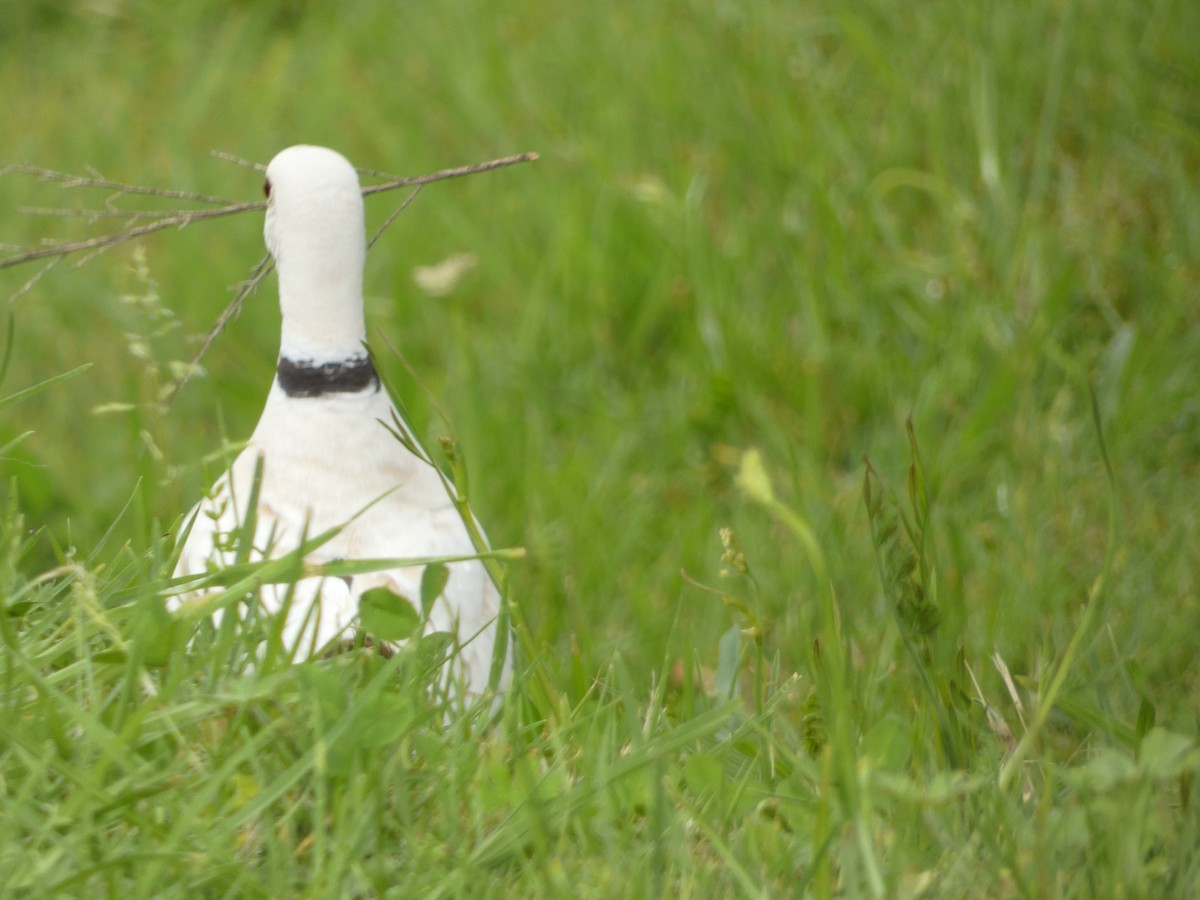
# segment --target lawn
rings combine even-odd
[[[240,666],[242,635],[191,631],[163,611],[179,521],[253,427],[275,367],[279,316],[270,277],[203,357],[203,369],[167,404],[163,398],[263,252],[260,213],[189,224],[39,274],[38,262],[0,269],[5,311],[0,410],[0,894],[16,896],[1189,897],[1200,894],[1200,602],[1200,51],[1200,6],[1188,0],[1064,0],[1039,4],[659,0],[642,4],[306,2],[37,0],[0,6],[0,161],[255,201],[262,174],[211,155],[215,150],[260,163],[293,142],[328,144],[362,167],[408,176],[533,150],[538,161],[426,186],[373,247],[366,271],[370,339],[387,379],[429,447],[453,434],[475,512],[497,548],[525,548],[503,571],[521,634],[515,687],[493,719],[431,707],[422,645],[385,660],[366,648],[298,666]],[[0,253],[126,228],[126,219],[28,214],[29,208],[104,208],[111,191],[62,188],[13,170],[0,177]],[[473,262],[446,293],[425,287],[417,272],[462,253]],[[406,195],[370,197],[368,227],[379,227]],[[158,198],[124,198],[123,209],[170,208]]]

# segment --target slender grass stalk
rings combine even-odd
[[[1089,392],[1092,422],[1106,477],[1108,502],[1107,529],[1103,562],[1099,573],[1088,590],[1088,598],[1079,622],[1059,660],[1047,677],[1048,684],[1039,694],[1039,699],[1028,728],[1000,769],[999,784],[1003,791],[1010,787],[1042,732],[1066,680],[1074,665],[1083,639],[1092,633],[1095,621],[1102,610],[1108,586],[1112,576],[1112,567],[1117,544],[1117,493],[1115,476],[1105,443],[1097,399],[1094,389]]]

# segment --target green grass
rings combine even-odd
[[[290,142],[327,142],[363,166],[409,174],[535,149],[540,162],[424,189],[369,256],[368,311],[380,360],[431,446],[446,429],[424,391],[446,411],[471,474],[470,497],[495,546],[528,548],[507,570],[525,636],[516,685],[492,726],[430,708],[421,648],[385,661],[367,652],[246,675],[236,663],[238,634],[189,636],[162,611],[175,527],[222,463],[222,444],[250,433],[271,375],[279,332],[270,282],[204,359],[207,370],[165,410],[155,398],[263,251],[256,216],[193,225],[52,273],[11,306],[12,343],[0,398],[90,363],[90,369],[1,408],[0,894],[19,896],[879,896],[1188,897],[1200,892],[1198,593],[1200,468],[1200,54],[1200,6],[1183,0],[1027,4],[699,2],[606,5],[349,2],[336,14],[304,0],[0,4],[0,159],[255,200],[261,178],[208,156],[214,148],[263,162]],[[82,204],[82,196],[14,174],[0,178],[0,242],[27,245],[111,226],[19,215],[19,207]],[[450,297],[430,299],[411,273],[459,251],[479,259]],[[6,297],[36,271],[29,266],[0,271]],[[368,204],[373,224],[389,215],[391,196]]]

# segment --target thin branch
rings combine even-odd
[[[50,260],[19,288],[9,296],[8,301],[11,304],[28,292],[52,269],[62,261],[62,257],[57,257]]]
[[[119,232],[71,242],[56,243],[40,248],[27,250],[0,260],[0,270],[39,259],[64,256],[83,251],[93,251],[84,261],[130,240],[148,235],[167,228],[176,227],[182,228],[196,221],[211,219],[248,211],[265,209],[267,202],[233,203],[188,192],[164,190],[135,185],[126,185],[104,179],[73,175],[32,166],[10,165],[0,170],[0,175],[10,172],[33,174],[45,179],[60,181],[69,187],[100,187],[124,192],[228,204],[215,209],[170,211],[163,218]],[[447,169],[421,176],[400,178],[365,170],[365,174],[392,179],[384,183],[365,187],[362,192],[364,196],[404,187],[418,186],[438,181],[492,170],[537,159],[537,153],[525,153],[477,164]]]
[[[246,211],[265,209],[265,200],[260,202],[233,204],[218,209],[189,211],[124,231],[71,242],[56,243],[48,246],[23,252],[0,260],[0,269],[7,268],[37,259],[68,255],[79,251],[101,249],[106,250],[125,242],[171,227],[184,227],[195,221],[217,218]]]
[[[218,159],[236,164],[243,167],[262,172],[266,171],[266,165],[254,162],[223,151],[215,150],[211,150],[210,155]]]
[[[220,205],[230,205],[233,201],[199,193],[117,182],[98,176],[81,176],[56,171],[37,166],[18,164],[12,164],[0,169],[0,176],[12,172],[33,175],[44,181],[55,181],[61,183],[65,188],[82,187],[92,187],[112,190],[122,194],[134,194],[156,196]]]
[[[482,163],[441,170],[427,175],[404,178],[373,170],[359,169],[359,173],[366,176],[390,179],[384,183],[365,187],[362,192],[364,196],[408,186],[418,186],[441,180],[489,171],[525,162],[536,161],[540,156],[535,152],[527,152]]]
[[[367,247],[370,249],[394,221],[413,201],[420,191],[422,186],[418,184],[409,195],[389,216],[378,228],[368,242]]]
[[[34,207],[18,207],[19,214],[45,217],[82,218],[90,220],[97,220],[105,218],[120,218],[133,221],[141,219],[158,219],[187,214],[190,210],[135,210],[105,209]]]
[[[267,202],[237,203],[200,194],[116,182],[97,176],[78,176],[34,166],[15,164],[0,168],[0,176],[12,172],[35,175],[43,180],[57,181],[65,187],[95,187],[115,191],[117,196],[124,194],[148,195],[225,205],[215,209],[124,212],[115,208],[112,197],[105,201],[106,210],[84,210],[35,208],[22,211],[37,215],[74,216],[92,219],[125,217],[129,221],[152,217],[153,221],[118,232],[76,241],[55,243],[36,249],[25,250],[0,260],[0,270],[39,259],[50,261],[10,297],[10,302],[28,291],[50,270],[70,254],[87,251],[74,267],[78,268],[97,256],[128,241],[171,227],[185,227],[193,222],[266,208]],[[413,201],[424,184],[479,173],[538,159],[538,154],[531,152],[471,165],[445,169],[426,175],[404,178],[371,170],[359,169],[361,175],[388,179],[385,183],[364,187],[361,192],[365,196],[405,187],[415,188],[373,234],[368,243],[369,249]],[[269,253],[252,270],[250,278],[239,285],[237,294],[208,332],[180,380],[165,398],[168,405],[199,369],[202,358],[229,322],[239,314],[246,299],[275,267]],[[265,167],[219,151],[213,151],[213,156],[261,171]]]
[[[165,397],[165,404],[169,406],[175,397],[200,369],[200,363],[213,343],[230,321],[239,315],[246,298],[255,291],[260,283],[274,268],[274,262],[268,253],[263,256],[252,270],[250,278],[240,284],[237,295],[221,314],[206,335],[197,351],[189,362],[182,376]]]

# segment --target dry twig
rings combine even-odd
[[[265,209],[265,201],[238,203],[207,195],[123,183],[97,177],[74,175],[33,166],[11,165],[0,169],[0,176],[13,172],[35,175],[41,179],[60,182],[64,187],[91,187],[114,191],[117,195],[128,194],[148,195],[216,204],[223,204],[214,209],[153,211],[121,212],[111,207],[103,211],[56,211],[50,214],[107,217],[123,215],[132,218],[156,216],[156,220],[118,232],[75,241],[54,243],[44,247],[26,250],[0,260],[0,270],[39,259],[63,257],[82,251],[94,251],[83,260],[84,264],[96,255],[130,240],[172,227],[182,228],[197,221],[217,218],[248,211]],[[537,153],[525,153],[477,164],[441,170],[427,175],[404,178],[363,170],[368,176],[389,178],[385,183],[367,186],[363,190],[364,196],[404,187],[419,186],[436,181],[478,173],[537,159]]]
[[[44,258],[48,263],[9,297],[10,302],[29,291],[39,280],[67,256],[87,251],[74,267],[83,266],[96,256],[131,240],[173,227],[183,228],[195,222],[266,208],[266,201],[240,203],[204,194],[118,182],[95,175],[75,175],[35,166],[15,164],[0,168],[0,176],[11,173],[34,175],[40,180],[57,182],[65,188],[97,188],[114,192],[104,201],[105,209],[28,208],[21,211],[31,214],[83,218],[93,221],[105,218],[122,218],[131,222],[152,220],[121,231],[80,240],[51,243],[43,247],[25,250],[0,260],[0,270]],[[384,222],[370,239],[368,247],[372,246],[416,196],[422,186],[437,181],[479,173],[538,159],[538,154],[530,152],[413,177],[400,177],[372,170],[360,169],[362,176],[387,179],[382,183],[364,187],[362,192],[365,196],[405,187],[416,188]],[[258,262],[248,279],[239,285],[237,294],[208,332],[182,378],[167,397],[168,404],[189,380],[212,343],[232,318],[237,316],[246,298],[273,269],[273,262],[268,254]],[[125,211],[117,208],[112,201],[123,195],[152,196],[217,205],[212,209],[190,209]],[[261,171],[264,167],[229,154],[213,151],[218,158]]]
[[[235,201],[203,194],[113,181],[99,176],[79,176],[30,165],[12,164],[0,169],[0,175],[12,172],[37,176],[40,181],[57,181],[66,188],[81,187],[99,188],[110,190],[117,194],[132,194],[164,197],[174,199],[207,203],[217,205],[230,205]]]
[[[202,210],[173,211],[165,217],[153,222],[128,229],[124,231],[71,242],[54,243],[48,246],[29,250],[0,260],[0,270],[34,260],[64,256],[86,250],[94,251],[84,261],[88,261],[96,255],[128,241],[171,227],[184,227],[196,221],[221,217],[237,213],[265,208],[265,201],[250,203],[233,204],[216,209]]]

